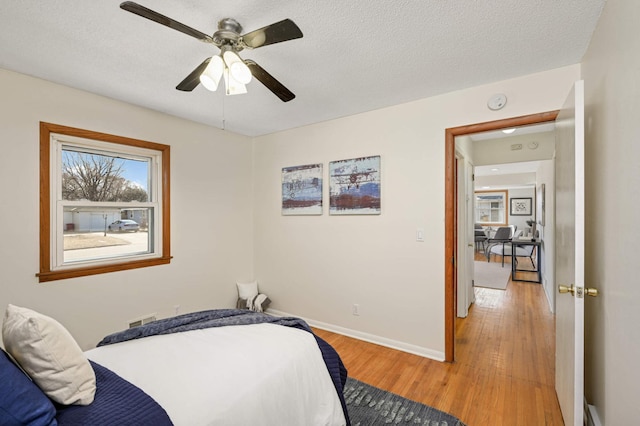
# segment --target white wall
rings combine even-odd
[[[183,312],[209,308],[234,306],[236,297],[235,280],[252,278],[252,185],[251,140],[246,138],[166,115],[0,69],[0,184],[3,206],[0,210],[1,233],[0,244],[0,316],[8,303],[29,307],[54,317],[67,327],[83,348],[91,348],[105,335],[125,327],[127,320],[151,313],[164,317],[174,314],[174,305],[180,305]],[[171,145],[171,198],[172,263],[168,265],[39,284],[35,275],[39,269],[39,121],[44,121],[167,144]]]
[[[541,133],[518,135],[505,138],[483,140],[474,142],[474,164],[477,166],[519,162],[528,161],[547,160],[553,157],[555,149],[555,131]],[[522,145],[522,149],[518,150],[512,150],[511,145]],[[528,144],[536,142],[537,146]]]
[[[444,350],[444,136],[446,128],[558,109],[579,74],[577,65],[457,92],[257,138],[254,145],[255,199],[255,271],[261,287],[273,299],[273,308],[300,316],[437,358],[443,358]],[[321,162],[325,165],[325,175],[329,161],[381,154],[382,170],[382,214],[378,216],[328,216],[328,188],[324,187],[325,215],[309,217],[282,216],[280,212],[280,174],[283,167]],[[495,93],[506,93],[510,100],[502,111],[492,112],[486,106],[487,99]],[[427,237],[426,243],[415,242],[416,228],[425,228]],[[351,305],[360,304],[361,316],[351,315]]]
[[[522,173],[504,174],[494,175],[476,176],[474,187],[478,190],[490,190],[496,188],[505,188],[509,186],[520,186],[535,185],[536,179],[535,171],[530,173]],[[492,188],[486,189],[483,188],[488,186]]]
[[[543,242],[541,247],[542,259],[542,281],[551,311],[555,313],[555,297],[556,293],[555,274],[555,189],[555,160],[542,161],[536,173],[537,177],[536,190],[536,206],[540,205],[537,199],[541,185],[545,184],[545,225],[539,224],[541,213],[536,210],[536,228],[540,233],[540,237]]]
[[[637,28],[640,17],[640,2],[632,0],[608,0],[604,9],[582,65],[582,73],[585,81],[586,115],[586,286],[598,288],[602,294],[597,298],[588,298],[585,302],[586,357],[585,361],[587,397],[596,407],[604,425],[636,424],[640,416],[640,369],[637,364],[640,354],[640,293],[638,259],[638,212],[640,208],[640,198],[635,192],[640,185],[640,127],[637,122],[640,115],[640,40]]]

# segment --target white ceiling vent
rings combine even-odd
[[[152,314],[128,321],[128,328],[131,328],[143,325],[157,320],[155,312],[154,314]]]

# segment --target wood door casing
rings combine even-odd
[[[559,111],[552,111],[493,121],[445,129],[445,322],[445,361],[454,362],[455,324],[455,287],[456,222],[456,172],[455,137],[475,133],[554,121]]]

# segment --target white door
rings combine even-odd
[[[474,301],[472,282],[473,278],[474,254],[473,218],[471,208],[472,199],[468,194],[473,191],[473,184],[472,179],[473,167],[468,163],[464,157],[457,154],[457,194],[458,235],[457,304],[456,313],[458,317],[464,318],[468,316],[468,308]]]
[[[578,81],[569,95],[556,120],[556,159],[555,163],[556,183],[556,231],[555,244],[556,284],[574,289],[556,297],[556,390],[565,425],[583,426],[584,364],[584,127],[584,81]]]
[[[475,231],[474,227],[475,223],[474,186],[474,168],[471,163],[465,162],[466,174],[466,182],[465,189],[467,221],[466,223],[467,237],[468,244],[467,245],[467,271],[469,279],[468,279],[466,291],[467,291],[467,313],[470,305],[475,302],[475,297],[473,285],[475,258]]]

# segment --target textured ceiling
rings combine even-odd
[[[376,109],[465,88],[578,63],[586,50],[605,0],[322,0],[285,1],[281,0],[139,0],[140,4],[205,33],[213,34],[219,20],[228,16],[237,19],[247,32],[287,18],[292,19],[304,33],[304,38],[241,52],[242,58],[254,60],[296,94],[296,99],[284,104],[255,79],[248,86],[248,94],[232,96],[209,92],[200,85],[192,92],[179,92],[174,87],[206,58],[218,53],[218,49],[188,36],[120,9],[120,0],[2,0],[0,7],[0,67],[218,127],[249,136],[261,135]]]

